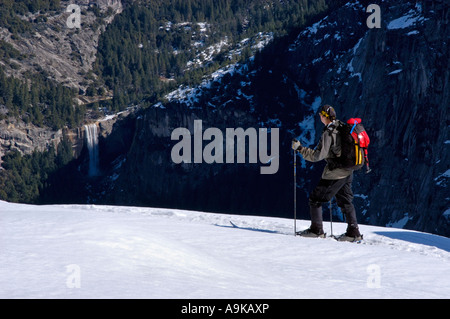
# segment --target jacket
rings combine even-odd
[[[340,168],[336,168],[332,170],[329,168],[329,164],[327,160],[333,158],[337,157],[341,155],[341,151],[339,138],[337,132],[336,125],[336,121],[334,121],[324,128],[321,138],[317,146],[313,149],[305,147],[300,147],[298,150],[305,160],[312,162],[317,162],[323,160],[327,161],[327,165],[326,165],[322,174],[322,179],[331,180],[336,180],[345,178],[349,176],[353,173],[353,169]]]

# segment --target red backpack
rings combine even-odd
[[[371,170],[369,166],[368,153],[368,147],[370,143],[370,139],[364,127],[361,123],[362,122],[360,118],[351,118],[345,123],[338,120],[337,129],[338,133],[340,136],[341,152],[341,156],[334,158],[331,163],[331,169],[338,168],[347,168],[355,170],[359,170],[365,163],[367,168],[365,173],[369,173]]]

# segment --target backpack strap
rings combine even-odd
[[[362,124],[360,123],[362,122],[360,118],[352,118],[347,121],[347,124],[352,125],[353,123],[353,126],[350,132],[351,135],[358,124]]]
[[[338,132],[339,134],[338,127],[342,124],[339,120],[335,120],[327,127],[325,129],[329,134],[332,140],[331,151],[333,155],[337,157],[340,153],[340,145],[338,141]]]
[[[355,119],[354,124],[350,132],[350,134],[352,134],[354,130],[359,123],[358,123]]]
[[[323,131],[327,131],[331,133],[330,134],[335,132],[337,128],[338,124],[339,125],[338,121],[340,120],[335,120],[323,129],[325,130]]]

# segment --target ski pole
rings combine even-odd
[[[332,200],[330,200],[329,205],[330,216],[331,232],[331,237],[333,237],[333,225],[332,210]]]
[[[294,157],[294,236],[298,235],[297,234],[296,229],[296,213],[297,209],[296,200],[296,152],[295,150],[293,151]]]

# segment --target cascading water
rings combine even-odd
[[[85,127],[87,146],[89,153],[89,168],[88,175],[92,177],[93,176],[99,176],[99,161],[98,138],[98,129],[97,124],[91,124],[89,125],[85,125]]]

